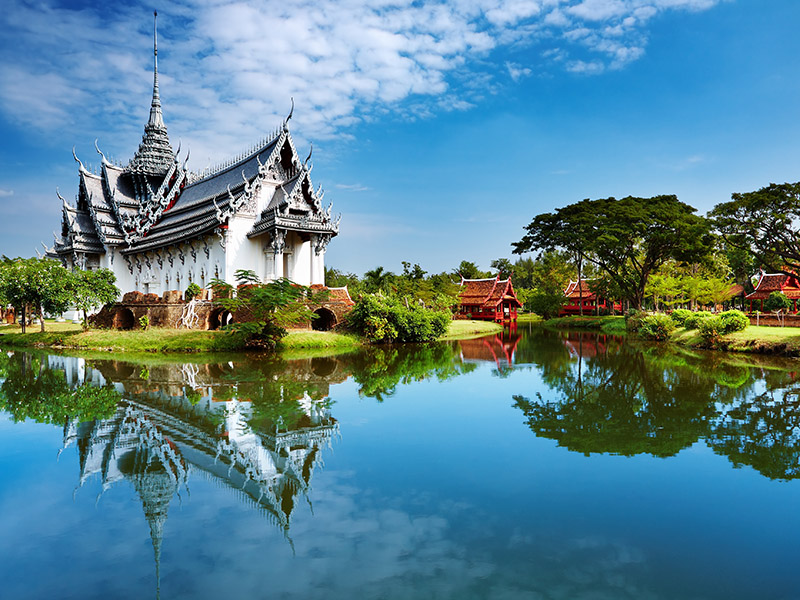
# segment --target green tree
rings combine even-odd
[[[242,336],[246,346],[272,349],[287,333],[286,327],[308,322],[315,317],[311,306],[327,299],[327,291],[315,292],[309,288],[296,284],[285,278],[266,284],[259,281],[255,273],[249,270],[237,270],[235,276],[238,284],[237,288],[219,279],[212,280],[211,286],[214,291],[214,303],[235,315],[246,315],[246,320],[228,325],[226,329],[233,334]]]
[[[116,301],[120,291],[115,285],[116,279],[114,273],[107,269],[89,270],[78,270],[72,272],[72,283],[73,301],[76,307],[83,312],[83,328],[88,329],[87,313],[106,304]]]
[[[696,210],[670,194],[651,198],[626,197],[620,200],[613,198],[583,201],[537,217],[526,227],[527,233],[520,242],[513,244],[515,254],[536,250],[562,249],[594,264],[616,289],[637,308],[641,310],[649,277],[670,258],[682,262],[696,262],[709,255],[712,245],[709,221],[695,214]]]
[[[68,307],[72,299],[71,293],[72,279],[70,272],[56,261],[45,259],[29,258],[31,259],[18,259],[1,263],[0,268],[0,294],[22,317],[22,332],[26,333],[27,310],[30,305],[39,316],[41,323],[41,331],[45,331],[44,313],[61,313]]]
[[[390,271],[385,271],[384,266],[380,266],[364,273],[363,284],[365,291],[369,293],[386,292],[391,292],[396,279],[396,275]]]
[[[510,277],[513,271],[513,266],[510,260],[506,258],[499,258],[491,261],[490,266],[493,269],[497,270],[500,279],[506,279]]]
[[[710,213],[716,227],[729,247],[744,251],[753,257],[756,263],[773,271],[800,271],[800,183],[786,183],[784,184],[771,184],[754,192],[734,193],[731,201],[719,204]]]
[[[489,274],[480,270],[475,263],[469,261],[463,260],[454,272],[455,274],[459,275],[465,279],[479,279],[489,277]]]

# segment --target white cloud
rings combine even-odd
[[[211,155],[213,162],[241,149],[241,139],[252,139],[254,130],[267,134],[287,115],[290,96],[296,98],[295,129],[312,139],[337,137],[358,122],[391,112],[399,118],[423,118],[446,110],[467,110],[503,84],[486,78],[487,65],[497,59],[515,82],[537,69],[561,69],[587,75],[622,68],[642,55],[646,44],[646,23],[666,10],[707,10],[721,0],[396,0],[184,0],[164,8],[159,20],[159,59],[161,92],[167,124],[173,137],[181,136],[192,149],[192,167],[203,168]],[[0,106],[7,120],[66,136],[99,137],[105,151],[128,156],[146,118],[152,78],[151,23],[146,6],[115,7],[113,20],[101,8],[67,8],[50,0],[33,5],[23,0],[8,0],[0,19],[5,38],[0,43]],[[539,51],[527,54],[530,63],[511,62],[499,55],[505,46],[516,48],[535,43]]]
[[[14,190],[0,189],[0,198],[5,197],[9,197],[14,195]]]
[[[336,184],[333,186],[337,189],[354,192],[360,192],[369,191],[371,188],[364,186],[360,184]]]

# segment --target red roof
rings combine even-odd
[[[577,299],[594,300],[596,296],[595,292],[591,290],[592,284],[592,280],[582,279],[579,281],[570,281],[564,292],[565,296],[570,299]]]
[[[800,284],[796,275],[783,273],[773,274],[764,274],[762,273],[754,291],[746,296],[747,300],[762,299],[767,299],[772,292],[779,291],[785,294],[788,298],[793,299],[800,298]]]
[[[462,306],[495,307],[505,300],[513,303],[522,308],[522,304],[517,298],[513,289],[513,285],[510,279],[499,280],[499,274],[497,277],[488,279],[462,279],[461,286],[463,288],[460,295],[460,302]]]

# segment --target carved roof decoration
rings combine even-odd
[[[315,252],[322,252],[331,238],[338,234],[341,216],[331,217],[332,206],[322,207],[324,194],[321,188],[314,190],[310,177],[313,166],[309,164],[311,154],[301,163],[288,127],[294,108],[274,132],[248,151],[214,169],[195,174],[187,171],[188,151],[180,164],[180,149],[173,151],[164,122],[158,85],[157,34],[154,28],[154,77],[150,114],[140,146],[127,166],[112,165],[95,141],[95,149],[102,159],[99,174],[90,174],[73,149],[73,157],[78,165],[79,189],[76,209],[64,204],[62,235],[57,237],[53,251],[63,260],[76,257],[75,252],[103,253],[111,247],[119,247],[123,255],[132,255],[176,244],[190,243],[226,226],[230,218],[245,216],[255,221],[247,236],[271,235],[274,239],[290,230],[314,235]],[[257,201],[265,193],[270,195],[259,205],[268,207],[258,214]]]

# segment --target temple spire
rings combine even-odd
[[[149,119],[144,128],[144,136],[136,154],[129,164],[128,170],[150,175],[164,175],[169,169],[175,159],[175,155],[170,144],[166,126],[163,119],[158,82],[157,43],[157,12],[154,10],[154,78],[153,91]]]
[[[158,71],[157,48],[157,11],[154,11],[154,78],[153,95],[151,105],[150,116],[148,124],[152,126],[165,127],[162,114],[161,107],[158,83]]]

